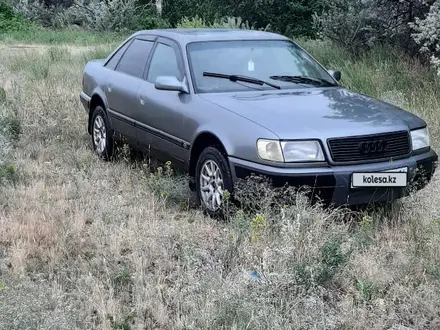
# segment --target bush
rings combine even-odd
[[[147,29],[168,27],[169,25],[167,21],[159,17],[155,6],[150,4],[140,5],[137,0],[111,0],[105,1],[93,0],[89,1],[83,0],[75,0],[72,5],[66,8],[59,6],[51,5],[47,5],[44,1],[38,0],[31,2],[27,0],[21,0],[15,5],[16,10],[23,14],[27,18],[34,21],[37,21],[44,26],[48,26],[57,28],[80,27],[89,30],[104,31],[129,32],[141,29]]]
[[[9,182],[15,185],[18,180],[18,173],[15,165],[12,159],[12,152],[14,145],[19,139],[21,132],[21,124],[19,120],[15,114],[9,111],[3,111],[4,108],[2,106],[0,114],[0,185],[4,184],[5,182]]]
[[[335,0],[330,3],[327,9],[319,15],[315,14],[313,18],[315,28],[319,31],[320,36],[331,39],[344,47],[353,51],[357,51],[381,43],[394,44],[408,51],[412,51],[416,48],[411,36],[411,29],[410,25],[416,17],[422,17],[429,9],[429,4],[423,0]]]
[[[0,1],[0,33],[8,33],[14,31],[28,31],[32,28],[32,24],[26,20],[24,16],[15,12],[11,6],[7,3],[1,0]]]
[[[314,12],[323,10],[326,4],[326,0],[290,0],[286,1],[270,0],[263,1],[243,0],[235,3],[225,0],[213,0],[209,1],[191,0],[166,1],[163,8],[163,16],[174,26],[178,26],[182,20],[182,17],[203,17],[207,25],[211,25],[227,16],[234,17],[240,17],[250,25],[257,29],[265,29],[268,25],[274,31],[282,34],[300,36],[298,35],[314,36],[314,28],[312,24],[312,16]]]
[[[4,89],[0,87],[0,104],[2,104],[6,102],[6,93]]]
[[[190,17],[192,18],[186,17],[185,17],[178,23],[176,27],[179,28],[207,28],[209,27],[209,23],[207,22],[202,18],[196,15],[195,17]]]
[[[257,30],[269,30],[270,28],[270,24],[266,25],[268,26],[258,28],[254,25],[250,25],[249,21],[245,21],[240,17],[223,17],[222,19],[218,20],[215,21],[211,26],[211,27],[216,28],[239,29]]]
[[[256,27],[250,25],[248,21],[244,21],[239,17],[224,17],[220,19],[217,19],[212,23],[207,22],[206,20],[196,15],[197,16],[189,18],[185,16],[177,25],[178,28],[214,28],[237,29],[250,29],[254,30]],[[259,30],[267,30],[271,27],[269,25],[264,28],[260,28]]]
[[[173,1],[163,1],[162,16],[171,23],[172,26],[177,27],[185,17],[203,17],[207,26],[217,19],[228,14],[229,5],[222,0],[207,0],[203,1],[197,0],[175,0]]]
[[[327,4],[328,0],[289,0],[285,1],[271,0],[261,1],[245,0],[240,2],[235,6],[231,6],[229,9],[233,16],[237,16],[249,21],[258,28],[261,28],[270,25],[272,30],[285,35],[297,37],[302,36],[314,37],[316,32],[313,23],[313,13],[320,12],[327,8]]]
[[[415,31],[413,37],[416,43],[421,47],[420,51],[425,57],[429,58],[432,64],[436,68],[438,76],[440,76],[440,1],[436,1],[436,2],[430,9],[430,11],[427,16],[423,19],[416,18],[414,24],[411,24]]]
[[[11,112],[0,114],[0,136],[3,137],[4,141],[14,142],[18,141],[22,130],[21,123],[17,115]]]
[[[18,0],[14,7],[15,11],[19,13],[29,20],[36,22],[45,27],[53,27],[54,19],[57,15],[57,14],[63,10],[63,7],[59,6],[56,6],[52,4],[48,5],[42,1],[36,0]]]

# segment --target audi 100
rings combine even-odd
[[[188,172],[191,186],[204,209],[213,215],[220,211],[226,190],[233,194],[237,183],[253,174],[267,176],[274,185],[310,186],[322,200],[335,205],[361,205],[395,200],[426,186],[432,178],[438,157],[430,145],[429,130],[423,119],[407,111],[379,100],[347,90],[340,84],[341,72],[325,68],[294,41],[282,35],[259,31],[216,29],[162,29],[136,32],[115,49],[106,59],[91,60],[85,66],[80,97],[88,116],[86,122],[95,153],[105,160],[112,159],[116,144],[122,140],[162,161],[168,161]]]

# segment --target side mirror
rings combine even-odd
[[[328,70],[329,74],[337,81],[339,82],[341,79],[341,72],[339,71],[332,70]]]
[[[172,91],[176,91],[185,93],[189,93],[188,89],[186,85],[186,79],[182,82],[181,82],[174,76],[158,76],[156,80],[155,87],[156,89],[161,90]]]

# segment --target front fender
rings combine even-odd
[[[228,156],[256,162],[261,161],[258,156],[257,151],[257,140],[261,138],[270,139],[278,139],[278,137],[266,129],[249,121],[240,119],[226,123],[220,120],[216,121],[211,121],[203,125],[199,126],[192,138],[193,144],[200,135],[204,133],[209,133],[218,139],[222,144]]]

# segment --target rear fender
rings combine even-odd
[[[107,99],[105,93],[100,87],[96,87],[93,92],[92,95],[90,106],[88,125],[88,131],[90,135],[91,133],[91,123],[94,111],[97,105],[100,104],[104,107],[104,110],[107,116],[107,117],[110,127],[111,130],[113,126],[112,123],[111,118],[108,114],[108,104]]]

